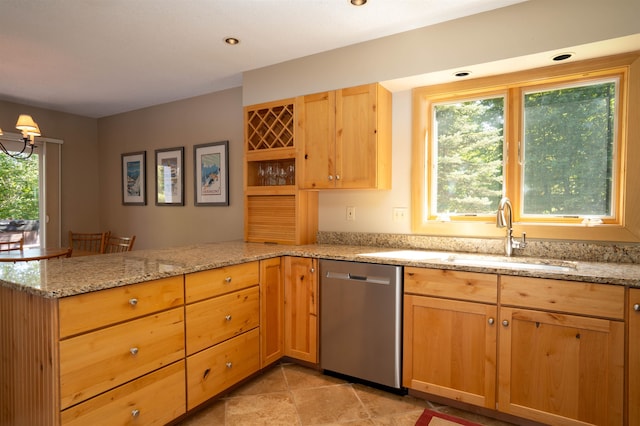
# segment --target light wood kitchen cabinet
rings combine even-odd
[[[260,261],[260,322],[261,344],[261,367],[264,367],[280,359],[284,354],[284,289],[283,266],[282,258],[279,257]]]
[[[284,355],[312,363],[318,363],[318,276],[317,259],[286,256],[284,260],[284,322],[285,326],[284,337]]]
[[[640,424],[640,288],[632,288],[629,290],[628,305],[628,375],[627,379],[628,387],[628,425],[636,425]]]
[[[260,313],[259,290],[259,261],[188,274],[185,277],[185,292],[187,303],[185,308],[187,391],[187,410],[191,409],[210,399],[229,387],[259,370],[260,366],[260,344],[259,325]]]
[[[624,287],[616,286],[510,276],[501,276],[499,350],[499,377],[498,410],[547,424],[562,425],[623,425],[624,384]]]
[[[62,424],[83,424],[93,418],[91,412],[98,412],[109,419],[143,419],[151,424],[166,418],[165,407],[149,403],[153,396],[155,384],[146,376],[152,372],[173,383],[178,375],[184,375],[184,312],[182,308],[184,289],[182,276],[162,279],[59,299],[59,327],[60,331],[59,356],[60,403]],[[180,415],[185,412],[184,391],[182,386],[164,389],[174,401],[168,405],[170,413]],[[114,401],[127,392],[122,386],[136,390],[125,403]]]
[[[318,196],[316,192],[301,191],[298,187],[299,174],[297,160],[298,145],[295,127],[296,114],[294,98],[244,107],[245,146],[244,153],[244,189],[245,205],[244,218],[245,240],[249,242],[267,242],[285,244],[306,244],[315,243],[318,225]]]
[[[298,163],[301,189],[391,189],[391,94],[379,84],[370,84],[360,86],[303,96],[296,98],[297,124],[297,136],[300,151]]]
[[[495,393],[497,317],[497,275],[405,267],[403,379],[403,386],[424,392],[488,408],[495,409]]]

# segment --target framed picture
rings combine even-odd
[[[228,189],[229,189],[228,150],[228,141],[222,141],[220,142],[211,143],[194,146],[194,173],[195,193],[194,202],[196,206],[228,206],[229,202]]]
[[[122,154],[122,201],[123,205],[146,205],[146,151]]]
[[[156,194],[155,204],[159,206],[184,206],[184,147],[178,148],[160,149],[155,151],[156,160],[155,164]]]

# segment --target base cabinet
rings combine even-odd
[[[261,344],[261,367],[265,367],[279,360],[284,354],[284,286],[283,263],[282,258],[279,257],[260,261],[260,322]]]
[[[424,392],[488,408],[495,408],[496,340],[497,332],[496,275],[412,268],[405,267],[403,386]],[[466,293],[465,299],[473,301],[454,300]]]
[[[405,272],[405,286],[404,385],[410,388],[485,407],[545,424],[578,426],[591,425],[624,425],[625,305],[625,289],[620,286],[499,275],[500,292],[495,306],[486,297],[492,284],[496,288],[496,275],[430,270],[406,267]],[[639,372],[630,366],[630,399],[636,389],[632,383]],[[635,424],[630,420],[638,413],[630,408],[628,425]],[[497,365],[497,383],[494,379]]]
[[[628,425],[640,425],[640,288],[634,288],[629,290],[628,305],[628,375],[627,379],[628,387],[628,396],[627,400],[628,412]]]
[[[191,410],[231,386],[259,370],[260,366],[260,342],[259,325],[260,313],[259,290],[259,262],[248,263],[185,275],[185,292],[187,303],[185,308],[186,342],[187,409]]]
[[[312,363],[318,363],[318,276],[317,259],[285,256],[284,261],[284,301],[284,322],[285,326],[284,337],[284,355]]]

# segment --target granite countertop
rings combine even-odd
[[[320,244],[316,245],[294,246],[237,242],[224,242],[151,250],[138,250],[126,253],[26,262],[0,263],[0,285],[28,292],[41,297],[58,298],[166,277],[200,271],[284,255],[412,266],[557,279],[640,287],[640,264],[558,261],[547,259],[459,253],[451,252],[432,252],[399,250],[378,247]],[[373,254],[368,257],[361,254]]]

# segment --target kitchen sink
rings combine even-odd
[[[575,270],[577,266],[576,262],[564,261],[558,261],[542,259],[532,259],[524,260],[520,258],[510,258],[498,256],[490,256],[470,254],[461,254],[450,252],[427,251],[413,250],[400,250],[396,251],[365,253],[359,254],[358,256],[384,259],[388,259],[412,261],[433,261],[463,266],[469,266],[493,268],[518,269],[545,271],[554,271],[558,272]]]

